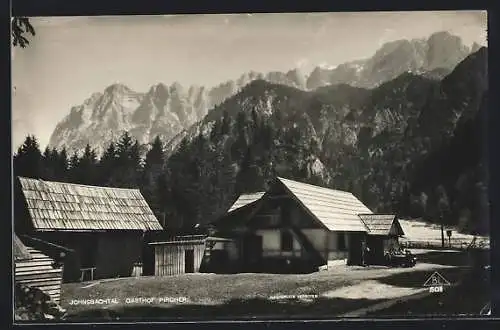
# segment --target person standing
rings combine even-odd
[[[362,243],[362,265],[363,267],[367,266],[367,260],[369,251],[370,251],[368,246],[367,245],[366,241],[363,240]]]

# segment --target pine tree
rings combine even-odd
[[[99,185],[106,186],[112,186],[113,182],[113,175],[117,167],[118,163],[118,153],[116,149],[115,145],[112,141],[104,152],[98,164],[98,180]]]
[[[164,188],[160,179],[163,174],[165,160],[164,159],[164,150],[163,143],[158,135],[153,142],[152,147],[147,153],[145,158],[144,169],[141,178],[141,190],[145,198],[152,209],[159,217],[163,211],[161,205],[162,196],[165,196],[165,191],[160,191]]]
[[[250,146],[246,151],[245,155],[241,163],[240,170],[237,176],[236,185],[236,190],[238,194],[261,191],[264,187],[264,176],[261,168],[256,164],[254,152]]]
[[[116,166],[110,180],[110,184],[115,187],[130,188],[139,188],[141,167],[141,162],[138,142],[133,140],[129,133],[125,132],[120,139],[117,146],[116,154],[117,152]]]
[[[218,119],[220,120],[215,120],[214,124],[210,132],[210,140],[214,142],[218,142],[220,140],[222,129],[222,120]]]
[[[131,149],[134,143],[134,142],[131,136],[130,136],[128,132],[124,132],[121,137],[118,143],[117,144],[117,152],[120,159],[124,160],[128,160],[130,152]]]
[[[72,177],[74,182],[82,184],[91,185],[97,185],[97,165],[98,163],[96,154],[94,150],[87,144],[84,150],[82,157],[80,158],[75,154],[72,158],[71,163],[75,164],[71,166]]]
[[[236,136],[244,136],[246,127],[246,120],[247,122],[246,116],[246,112],[244,111],[239,111],[237,114],[236,118],[236,122],[233,130],[234,130],[235,137]]]
[[[166,205],[164,202],[169,196],[169,191],[167,183],[167,178],[166,174],[163,170],[158,177],[156,181],[156,199],[153,200],[153,203],[157,202],[157,205],[152,205],[157,207],[156,208],[158,215],[157,215],[161,222],[163,228],[167,228],[166,224],[167,220],[166,215]]]
[[[42,155],[42,169],[41,167],[42,172],[41,177],[45,180],[51,181],[55,180],[55,161],[58,157],[57,150],[53,150],[51,149],[47,146],[44,151]]]
[[[251,112],[252,122],[252,128],[254,132],[259,130],[261,122],[257,111],[254,107]]]
[[[66,149],[63,147],[59,153],[55,162],[55,173],[57,181],[63,182],[67,182],[66,181],[68,177],[68,157]]]
[[[136,139],[130,150],[129,156],[130,166],[131,170],[135,176],[135,180],[137,184],[143,168],[143,161],[140,155],[140,147],[139,143]]]
[[[231,127],[231,118],[228,111],[226,110],[224,110],[223,115],[221,127],[221,135],[225,135],[230,133]]]
[[[42,156],[37,139],[32,135],[28,135],[25,140],[23,144],[18,148],[17,152],[14,156],[13,163],[15,176],[20,176],[32,178],[40,178],[42,174]]]
[[[78,172],[79,167],[80,159],[76,151],[72,154],[72,155],[69,160],[68,179],[69,182],[74,183],[80,183],[80,175]]]
[[[164,148],[161,138],[158,135],[154,140],[152,144],[152,148],[146,153],[145,162],[144,168],[148,170],[153,170],[159,175],[164,166],[165,161]]]

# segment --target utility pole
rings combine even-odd
[[[446,247],[445,246],[445,242],[444,231],[443,216],[441,212],[441,232],[442,248]]]
[[[444,216],[449,210],[449,202],[446,193],[446,191],[443,186],[438,186],[437,190],[438,204],[439,216],[440,214],[441,234],[442,248],[446,247],[445,246],[444,229]]]

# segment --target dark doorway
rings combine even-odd
[[[229,261],[228,252],[225,250],[214,250],[212,251],[211,252],[211,260],[210,267],[211,265],[211,270],[216,273],[221,273],[228,272],[229,270],[229,266],[230,262]]]
[[[262,237],[257,235],[249,235],[245,237],[244,242],[243,254],[245,264],[250,268],[255,265],[260,263],[262,256]]]
[[[363,244],[362,243],[364,240],[364,235],[360,233],[353,233],[350,235],[349,242],[349,247],[347,264],[350,265],[361,265],[362,263],[362,248]]]
[[[194,250],[185,250],[185,273],[194,273]]]
[[[368,236],[367,239],[367,245],[369,249],[368,255],[367,258],[368,263],[373,264],[383,264],[384,260],[384,241],[382,237],[374,236]]]

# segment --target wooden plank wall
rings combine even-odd
[[[132,233],[119,232],[115,233],[103,233],[99,235],[96,260],[96,271],[95,278],[98,279],[120,277],[130,277],[132,274],[134,264],[139,261],[142,248],[140,234],[132,232]]]
[[[21,283],[28,286],[38,288],[48,294],[55,302],[59,303],[61,290],[62,276],[62,269],[58,268],[54,269],[52,266],[53,260],[39,251],[28,247],[28,249],[33,258],[31,260],[15,261],[15,282]]]
[[[155,276],[162,276],[184,274],[185,272],[185,250],[194,250],[194,273],[199,272],[200,267],[205,251],[205,243],[185,243],[181,244],[171,244],[155,245]]]

